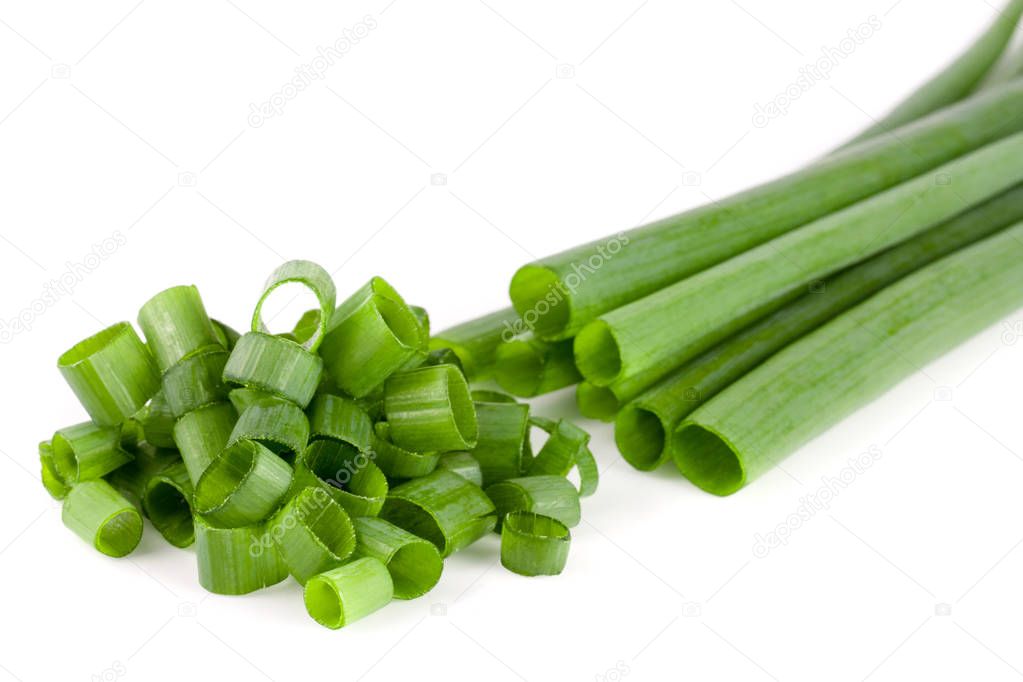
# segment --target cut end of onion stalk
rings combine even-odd
[[[615,438],[616,444],[625,461],[638,470],[647,471],[654,470],[663,464],[669,457],[667,446],[667,428],[658,414],[651,410],[634,404],[629,404],[620,411],[615,421]]]
[[[691,422],[683,422],[673,434],[670,446],[670,452],[680,472],[689,480],[700,488],[715,495],[726,496],[738,491],[746,484],[746,474],[737,451],[722,435],[704,426]]]
[[[516,311],[538,336],[545,339],[559,339],[568,337],[572,314],[571,302],[565,293],[565,288],[557,274],[547,267],[531,264],[519,269],[513,277],[510,287],[510,296]]]
[[[575,339],[574,348],[576,365],[585,379],[596,386],[608,386],[622,374],[623,364],[618,342],[610,326],[602,320],[598,319],[586,324]]]
[[[607,387],[597,386],[589,382],[582,382],[577,386],[576,395],[577,406],[581,415],[589,418],[604,421],[610,421],[614,419],[620,408],[620,403],[612,390]]]

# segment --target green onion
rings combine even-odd
[[[309,439],[310,427],[305,412],[292,402],[272,396],[267,396],[250,405],[241,412],[228,440],[228,446],[242,440],[251,440],[259,443],[287,461],[292,462],[305,448]]]
[[[392,374],[402,368],[426,346],[421,326],[413,313],[393,288],[380,278],[375,278],[335,309],[320,351],[327,371],[341,389],[348,394],[357,398],[364,397],[380,386]]]
[[[304,344],[310,341],[316,334],[320,332],[323,316],[320,310],[316,309],[306,310],[295,324],[292,330],[289,334],[281,334],[299,344]]]
[[[416,318],[421,330],[422,335],[429,339],[430,333],[430,318],[427,310],[421,306],[410,305],[409,309]]]
[[[501,532],[501,564],[511,571],[524,576],[559,575],[566,565],[571,539],[570,531],[564,524],[556,519],[530,512],[516,511],[505,517]]]
[[[294,342],[282,337],[273,336],[258,332],[249,332],[240,338],[229,358],[224,371],[224,380],[246,387],[269,392],[287,399],[305,409],[318,387],[324,362],[318,356]]]
[[[888,114],[873,124],[844,146],[850,146],[862,141],[884,134],[942,108],[959,101],[971,93],[989,72],[999,59],[1012,37],[1023,10],[1023,0],[1010,0],[1008,7],[1000,12],[993,22],[966,51],[948,66],[902,101]]]
[[[120,322],[80,342],[61,355],[57,363],[60,372],[94,422],[104,426],[118,425],[138,412],[159,388],[159,373],[152,355],[128,322]]]
[[[522,267],[511,282],[511,297],[526,327],[546,339],[571,337],[594,318],[645,296],[791,230],[847,206],[1023,128],[1023,118],[1016,115],[1023,107],[1023,83],[1014,83],[968,99],[899,129],[896,135],[886,135],[831,156],[790,175],[714,203],[622,234],[579,246]]]
[[[310,408],[310,439],[328,438],[348,443],[360,451],[367,452],[370,448],[373,435],[373,423],[365,409],[353,400],[330,394],[320,394],[314,400]]]
[[[52,441],[41,441],[38,447],[40,461],[42,484],[50,496],[57,500],[63,500],[70,488],[57,471],[54,461],[52,445]]]
[[[661,291],[612,312],[587,325],[575,339],[576,360],[581,372],[592,384],[607,385],[656,372],[662,376],[719,341],[736,332],[797,292],[799,287],[910,237],[1023,181],[1023,134],[1017,134],[970,154],[855,205],[821,219]]]
[[[309,261],[293,260],[284,263],[274,270],[268,278],[264,286],[264,291],[254,310],[251,329],[255,332],[270,334],[262,319],[262,307],[267,298],[280,286],[287,283],[299,283],[311,290],[316,297],[319,305],[316,329],[299,341],[303,349],[314,351],[319,347],[327,328],[327,324],[333,312],[336,300],[336,289],[331,276],[320,266]]]
[[[405,600],[417,598],[429,592],[439,580],[443,567],[442,559],[436,547],[430,542],[408,532],[380,518],[364,517],[354,520],[358,541],[355,555],[377,559],[385,565],[392,579],[394,598]]]
[[[393,596],[393,585],[391,577],[383,563],[374,558],[364,557],[311,578],[305,585],[304,600],[308,613],[320,624],[332,629],[338,629],[378,610],[389,603]]]
[[[451,348],[439,348],[429,352],[423,362],[424,365],[430,366],[443,365],[445,364],[454,366],[461,372],[465,374],[464,368],[458,355]]]
[[[574,362],[572,341],[545,342],[530,335],[501,345],[496,351],[494,373],[497,383],[505,390],[517,396],[530,397],[545,394],[578,383],[582,378]]]
[[[468,480],[475,485],[482,487],[483,483],[483,479],[482,470],[479,463],[471,453],[463,451],[455,451],[441,454],[437,463],[437,468],[445,469]]]
[[[564,476],[552,475],[541,475],[510,479],[488,487],[485,491],[496,507],[499,521],[510,513],[520,511],[532,512],[554,518],[569,527],[573,527],[581,521],[581,512],[578,491]]]
[[[410,451],[393,444],[390,440],[390,425],[386,422],[378,422],[374,427],[374,432],[372,449],[375,454],[374,461],[388,478],[395,479],[415,478],[429,474],[436,468],[440,457],[440,453],[432,452],[422,453]]]
[[[165,371],[193,352],[205,347],[221,345],[215,328],[207,314],[197,288],[191,285],[183,285],[167,289],[155,295],[144,304],[138,313],[138,322],[160,370]]]
[[[446,470],[437,470],[429,475],[411,480],[392,489],[380,513],[382,518],[409,532],[432,542],[445,557],[471,544],[494,529],[497,519],[494,505],[481,489],[464,478]]]
[[[160,389],[136,416],[142,431],[142,438],[154,446],[165,448],[176,448],[173,431],[176,419],[162,390]]]
[[[133,551],[140,541],[143,528],[142,517],[133,505],[121,495],[108,483],[102,480],[88,480],[75,484],[64,499],[62,510],[62,521],[68,528],[103,554],[117,558],[125,556]]]
[[[279,583],[288,577],[288,570],[270,537],[265,532],[265,524],[235,528],[218,528],[198,515],[194,517],[196,553],[198,560],[198,576],[201,587],[212,593],[226,595],[243,595]]]
[[[349,515],[320,487],[307,487],[294,496],[268,524],[268,530],[291,574],[303,586],[313,576],[336,567],[351,556],[356,546],[356,532]]]
[[[240,337],[239,333],[231,327],[216,319],[210,319],[213,325],[214,331],[218,344],[229,351],[233,349]]]
[[[478,428],[476,415],[465,378],[457,369],[448,364],[397,373],[388,379],[385,386],[384,409],[390,428],[391,441],[400,447],[421,452],[461,450],[473,447],[477,442]]]
[[[531,463],[527,473],[531,476],[549,475],[566,476],[577,464],[580,477],[580,495],[584,496],[583,491],[588,495],[595,491],[597,484],[595,463],[591,466],[588,460],[592,460],[592,455],[588,448],[589,434],[569,421],[563,419],[555,421],[539,417],[532,417],[531,423],[547,432],[549,436]]]
[[[497,402],[482,402],[476,401],[475,406],[478,425],[478,439],[475,447],[469,451],[477,462],[482,473],[482,486],[489,486],[500,481],[522,475],[524,447],[528,439],[530,407],[526,404]]]
[[[54,467],[61,480],[71,484],[83,481],[100,478],[132,460],[132,455],[121,447],[121,431],[119,427],[100,426],[92,422],[86,422],[56,430],[51,442]]]
[[[616,386],[597,386],[587,381],[583,381],[576,387],[576,397],[577,407],[581,415],[587,418],[604,421],[612,421],[626,399],[616,394]]]
[[[131,461],[119,467],[104,477],[114,488],[146,516],[147,512],[144,504],[145,490],[148,483],[151,478],[176,462],[181,462],[179,453],[175,450],[158,448],[144,441],[131,446],[122,446],[134,457]]]
[[[672,435],[672,457],[682,473],[700,488],[719,495],[731,494],[766,471],[797,447],[944,352],[1023,303],[1023,223],[959,251],[908,276],[793,343],[689,415]]]
[[[491,377],[496,358],[495,353],[501,344],[527,331],[513,308],[506,308],[447,329],[435,335],[430,341],[430,349],[434,350],[448,348],[457,355],[467,378],[474,382],[486,380]]]
[[[624,407],[615,421],[615,437],[619,450],[628,463],[640,470],[652,470],[668,459],[668,436],[683,418],[778,350],[906,274],[1023,219],[1023,186],[1017,186],[1007,192],[823,281],[818,287],[695,358]],[[581,384],[578,397],[582,405],[584,390],[608,391],[612,389],[585,389]]]
[[[344,442],[324,439],[311,442],[296,462],[293,491],[309,486],[321,487],[353,517],[364,516],[377,516],[388,493],[388,480],[367,454]]]
[[[179,417],[190,411],[203,407],[209,404],[226,400],[228,396],[228,388],[223,381],[223,373],[230,353],[219,346],[212,346],[193,353],[185,357],[165,371],[162,380],[162,393],[175,417]]]
[[[183,415],[176,423],[173,430],[174,440],[180,452],[193,484],[197,484],[200,477],[209,465],[225,448],[238,417],[234,407],[229,403],[216,403]]]
[[[242,440],[229,445],[208,466],[195,486],[195,505],[197,513],[204,515],[210,522],[222,527],[241,527],[261,522],[275,511],[290,487],[292,475],[291,467],[283,460],[265,447],[253,441]]]
[[[194,542],[195,534],[191,502],[193,497],[193,486],[187,469],[182,461],[178,461],[148,478],[144,491],[142,501],[147,515],[158,532],[173,546],[182,548],[190,545]]]

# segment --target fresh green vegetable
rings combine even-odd
[[[328,394],[319,394],[310,407],[310,439],[328,438],[347,443],[364,452],[369,451],[373,435],[373,422],[365,410],[353,400],[339,396]]]
[[[571,540],[570,531],[560,520],[526,511],[516,511],[506,515],[501,531],[501,563],[509,570],[523,576],[556,575],[562,572],[566,564]]]
[[[486,380],[491,377],[496,359],[495,353],[502,344],[527,331],[513,308],[506,308],[449,328],[435,335],[430,341],[430,349],[435,350],[445,348],[452,350],[458,357],[467,378],[474,382]]]
[[[312,441],[296,462],[293,488],[293,492],[308,486],[315,486],[324,490],[353,517],[364,516],[377,516],[389,491],[386,477],[368,455],[343,442],[327,439]]]
[[[575,487],[564,476],[554,475],[539,475],[506,480],[486,488],[485,492],[495,505],[500,522],[507,514],[518,511],[528,511],[554,518],[569,527],[573,527],[581,521],[579,495]]]
[[[430,542],[408,532],[380,518],[364,517],[355,519],[358,542],[355,555],[375,558],[385,565],[392,579],[395,598],[404,600],[416,598],[425,594],[433,588],[439,580],[443,567],[442,559],[436,547]]]
[[[297,343],[282,337],[269,335],[259,332],[249,332],[240,338],[231,353],[224,370],[223,380],[242,386],[272,393],[295,403],[304,409],[315,394],[323,369],[323,362],[320,357]]]
[[[176,448],[173,433],[176,419],[161,388],[135,417],[142,430],[142,437],[152,445],[163,448]]]
[[[369,557],[364,557],[311,578],[305,585],[304,599],[308,613],[320,624],[332,629],[338,629],[350,624],[388,604],[393,596],[393,583],[387,568],[379,560]]]
[[[878,395],[931,360],[1023,304],[1023,222],[938,261],[902,279],[779,352],[691,414],[672,435],[671,453],[680,471],[696,485],[717,495],[731,494],[759,476],[806,441]]]
[[[175,418],[210,404],[227,400],[229,389],[223,382],[223,373],[230,353],[219,346],[209,346],[184,357],[165,371],[162,380],[162,389],[159,395],[163,396]]]
[[[1007,192],[821,282],[809,292],[695,358],[627,404],[615,420],[615,440],[626,462],[641,470],[654,469],[668,459],[667,437],[684,417],[780,349],[910,272],[1023,219],[1023,186],[1017,186]],[[584,387],[579,387],[579,400],[583,401]],[[612,390],[596,388],[596,392]]]
[[[497,382],[503,389],[516,396],[531,397],[548,393],[578,383],[582,378],[575,365],[571,340],[547,342],[528,335],[498,346],[495,357],[494,376]]]
[[[313,262],[301,260],[292,260],[284,263],[274,270],[268,278],[264,286],[264,291],[257,304],[253,313],[251,329],[255,332],[270,333],[262,319],[262,308],[264,303],[277,288],[288,283],[298,283],[308,288],[315,296],[319,305],[318,314],[315,318],[316,326],[298,342],[303,348],[310,351],[315,351],[322,341],[336,302],[336,289],[330,274]]]
[[[378,422],[374,428],[373,445],[372,449],[375,454],[374,462],[378,465],[385,475],[392,479],[416,478],[431,473],[437,466],[440,456],[438,452],[415,452],[399,447],[390,441],[390,425],[386,422]]]
[[[62,522],[76,534],[104,554],[117,558],[125,556],[133,551],[141,539],[143,524],[142,517],[133,505],[104,480],[88,480],[75,484],[64,499],[62,510]]]
[[[147,479],[143,495],[143,506],[154,527],[171,544],[177,547],[186,547],[194,543],[195,535],[191,502],[193,498],[193,485],[183,461],[178,461]]]
[[[241,440],[227,447],[209,464],[196,484],[194,499],[196,512],[206,517],[210,522],[226,528],[242,527],[261,522],[277,509],[291,484],[292,470],[288,464],[264,446],[249,440]]]
[[[970,98],[900,128],[897,135],[883,136],[843,151],[789,175],[703,207],[626,232],[571,249],[524,266],[513,276],[510,295],[526,329],[532,329],[543,339],[564,339],[573,336],[587,323],[601,315],[650,294],[807,223],[825,216],[978,148],[1023,129],[1023,83],[1013,83]]]
[[[63,500],[70,488],[57,471],[54,461],[52,445],[52,441],[41,441],[38,446],[38,451],[40,460],[41,474],[41,479],[44,487],[50,496],[57,500]]]
[[[223,450],[226,446],[238,417],[234,407],[229,403],[215,403],[183,415],[176,423],[173,430],[174,438],[194,486],[198,482],[200,477],[209,465]]]
[[[471,453],[462,451],[455,451],[440,455],[437,465],[438,468],[445,469],[462,477],[474,484],[481,487],[483,484],[483,479],[482,470],[479,463]]]
[[[586,379],[598,386],[630,381],[639,376],[647,379],[667,375],[670,371],[794,297],[800,288],[925,230],[1023,181],[1023,133],[1007,138],[843,210],[839,211],[652,295],[607,314],[586,326],[575,339],[576,362]]]
[[[207,314],[197,288],[191,285],[183,285],[167,289],[155,295],[144,304],[138,313],[138,322],[160,370],[165,371],[193,352],[206,347],[222,345],[213,324]]]
[[[356,531],[348,514],[326,491],[318,487],[306,487],[293,497],[286,504],[268,523],[268,531],[276,544],[280,556],[284,561],[293,577],[303,585],[313,576],[338,566],[351,556],[356,546]]]
[[[550,435],[528,467],[528,476],[540,476],[545,475],[566,476],[573,468],[577,470],[580,482],[579,487],[579,497],[586,497],[595,493],[599,483],[599,474],[595,459],[588,447],[590,436],[582,429],[564,419],[555,421],[540,417],[531,417],[531,423]]]
[[[231,445],[242,440],[250,440],[260,443],[289,463],[293,461],[305,448],[309,439],[310,425],[304,412],[292,402],[271,396],[267,396],[250,404],[240,415],[233,428],[227,444]]]
[[[53,464],[60,479],[70,484],[100,478],[132,460],[132,455],[121,447],[121,429],[116,427],[100,426],[92,422],[86,422],[56,430],[51,441]]]
[[[523,456],[529,428],[529,406],[525,404],[497,402],[476,401],[475,408],[479,429],[479,435],[476,446],[469,451],[478,464],[482,474],[482,486],[488,486],[506,479],[519,476],[524,469]]]
[[[281,582],[289,576],[287,567],[279,555],[270,535],[266,533],[265,524],[235,528],[218,528],[197,514],[194,518],[196,551],[198,560],[198,576],[201,586],[211,593],[227,595],[243,595]]]
[[[385,385],[384,409],[389,426],[391,442],[401,447],[421,452],[459,450],[473,447],[477,443],[478,429],[477,418],[465,378],[457,369],[449,365],[439,365],[399,373],[389,377]]]

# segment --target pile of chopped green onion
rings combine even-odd
[[[430,336],[427,312],[409,304],[384,280],[376,277],[337,306],[334,281],[324,269],[309,261],[288,261],[272,272],[253,312],[250,331],[242,335],[209,316],[195,286],[177,286],[158,293],[143,305],[137,317],[144,341],[129,322],[118,323],[77,344],[61,356],[57,366],[89,416],[89,421],[59,429],[39,446],[43,485],[52,497],[63,501],[62,519],[67,527],[108,557],[125,557],[138,546],[146,519],[173,547],[195,546],[199,583],[212,594],[241,595],[293,578],[302,585],[308,614],[325,627],[341,628],[397,599],[413,599],[429,592],[441,578],[444,558],[495,531],[501,533],[501,561],[509,570],[527,576],[560,574],[567,561],[571,527],[580,522],[580,498],[595,493],[598,477],[587,433],[567,421],[542,418],[507,393],[471,388],[461,361],[466,351]],[[287,282],[306,286],[318,300],[289,333],[271,334],[261,314],[265,300]],[[478,335],[459,338],[474,350],[494,344]],[[547,436],[534,454],[533,430]],[[574,469],[578,487],[567,478]]]

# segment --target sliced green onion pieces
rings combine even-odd
[[[120,322],[80,342],[61,355],[58,361],[58,369],[94,422],[106,426],[118,425],[138,412],[159,389],[159,373],[152,355],[128,322]]]
[[[173,433],[176,419],[161,389],[152,398],[135,417],[142,430],[142,438],[154,446],[165,448],[176,448]]]
[[[375,454],[374,462],[378,465],[385,475],[392,479],[416,478],[431,473],[436,467],[440,457],[440,453],[433,452],[423,453],[408,451],[390,442],[390,428],[388,422],[378,422],[374,427],[374,433],[372,449]]]
[[[91,421],[56,430],[51,442],[53,461],[56,471],[62,480],[71,483],[100,478],[132,460],[132,455],[121,447],[121,432],[118,427],[100,426]]]
[[[550,435],[528,467],[528,475],[534,476],[547,474],[565,476],[575,467],[579,476],[579,493],[582,498],[591,495],[597,490],[599,482],[599,472],[594,458],[587,446],[591,435],[565,419],[555,421],[541,417],[531,417],[531,423]]]
[[[144,304],[138,313],[138,321],[160,370],[165,371],[190,354],[204,347],[221,345],[217,332],[205,309],[197,288],[192,285],[183,285],[167,289],[155,295]]]
[[[356,546],[356,531],[348,514],[326,491],[318,487],[306,487],[288,501],[268,524],[268,531],[292,576],[303,585],[313,576],[336,567],[351,556]]]
[[[184,462],[178,461],[152,476],[147,481],[143,497],[143,506],[154,527],[171,545],[183,548],[194,543],[195,535],[191,502],[193,497],[193,486]]]
[[[230,353],[222,348],[214,346],[194,353],[184,358],[165,371],[162,381],[162,393],[175,417],[179,417],[191,411],[216,402],[221,402],[227,399],[229,390],[223,381],[223,373]]]
[[[434,544],[444,557],[471,544],[493,530],[497,522],[495,506],[481,489],[460,476],[445,470],[437,470],[427,476],[410,480],[392,489],[380,514],[382,518],[413,534],[428,540]]]
[[[492,376],[497,350],[503,342],[509,341],[525,332],[527,328],[513,308],[509,307],[447,329],[435,335],[430,342],[430,350],[449,348],[458,356],[467,378],[474,382],[486,380]]]
[[[287,461],[292,462],[306,447],[309,436],[309,424],[304,412],[292,402],[271,396],[268,396],[251,404],[240,414],[228,440],[228,445],[247,439],[260,443]]]
[[[482,471],[479,463],[471,453],[463,451],[455,451],[441,454],[436,467],[450,471],[478,486],[483,486],[483,480]]]
[[[562,476],[544,475],[510,479],[491,486],[484,490],[496,507],[499,520],[504,518],[509,513],[520,511],[532,512],[556,519],[569,527],[573,527],[581,521],[581,512],[578,493],[572,483]]]
[[[240,333],[217,319],[211,319],[214,328],[214,332],[218,343],[227,350],[232,350],[240,337]]]
[[[295,342],[282,337],[273,336],[258,332],[250,332],[241,337],[231,353],[224,371],[224,379],[242,386],[270,392],[292,401],[304,409],[312,398],[319,384],[323,366],[321,358]]]
[[[347,443],[364,452],[369,450],[372,441],[373,429],[372,421],[365,409],[353,400],[330,394],[321,394],[314,399],[310,409],[310,439],[328,438]]]
[[[384,410],[390,427],[391,440],[400,447],[421,452],[463,450],[475,447],[479,430],[476,415],[465,378],[457,369],[448,364],[399,373],[389,378],[385,386]]]
[[[501,344],[496,350],[494,372],[497,383],[505,390],[517,396],[530,397],[541,395],[578,383],[582,377],[575,365],[572,340],[545,342],[530,336]]]
[[[350,624],[388,604],[393,596],[393,585],[391,577],[384,564],[375,558],[364,557],[311,578],[305,585],[304,600],[308,612],[319,624],[332,629],[338,629]]]
[[[90,480],[75,484],[64,499],[62,510],[62,521],[71,530],[102,553],[112,557],[123,557],[133,551],[140,541],[143,528],[142,518],[137,509],[108,483],[102,480]]]
[[[278,583],[289,577],[288,569],[278,553],[275,544],[265,532],[265,524],[234,528],[218,528],[197,515],[194,519],[199,582],[203,588],[212,593],[227,595],[243,595]]]
[[[253,441],[241,440],[229,446],[206,468],[195,487],[195,510],[206,517],[210,522],[223,527],[239,527],[254,524],[264,520],[278,507],[291,484],[292,470],[286,462],[267,448]]]
[[[364,517],[354,520],[358,541],[356,555],[376,558],[385,565],[392,578],[394,597],[398,599],[414,599],[427,593],[436,585],[442,573],[443,561],[436,547],[430,542],[408,532],[380,518]]]
[[[51,441],[41,441],[38,447],[40,462],[42,483],[47,492],[56,500],[63,500],[70,488],[57,471],[54,461]]]
[[[530,512],[519,511],[510,513],[504,520],[501,533],[501,564],[511,571],[524,576],[559,575],[566,565],[571,539],[570,531],[564,524],[553,518]]]
[[[208,466],[226,446],[238,417],[234,407],[229,403],[217,403],[182,415],[173,428],[174,439],[194,486]]]
[[[300,342],[303,348],[310,351],[315,351],[321,343],[336,302],[336,289],[331,276],[320,266],[312,262],[303,260],[292,260],[284,263],[272,272],[265,284],[264,291],[257,304],[252,319],[252,331],[270,334],[262,319],[262,307],[267,298],[281,285],[291,282],[302,284],[311,290],[316,297],[319,305],[319,313],[315,330]]]
[[[524,445],[528,437],[529,425],[529,408],[528,404],[507,403],[475,402],[475,406],[479,427],[479,435],[476,446],[469,451],[479,464],[482,474],[482,486],[488,486],[506,479],[517,477],[522,473]]]
[[[345,442],[324,439],[311,442],[296,463],[293,491],[309,486],[321,487],[352,516],[374,516],[379,513],[388,493],[387,479],[366,453],[361,452]]]

